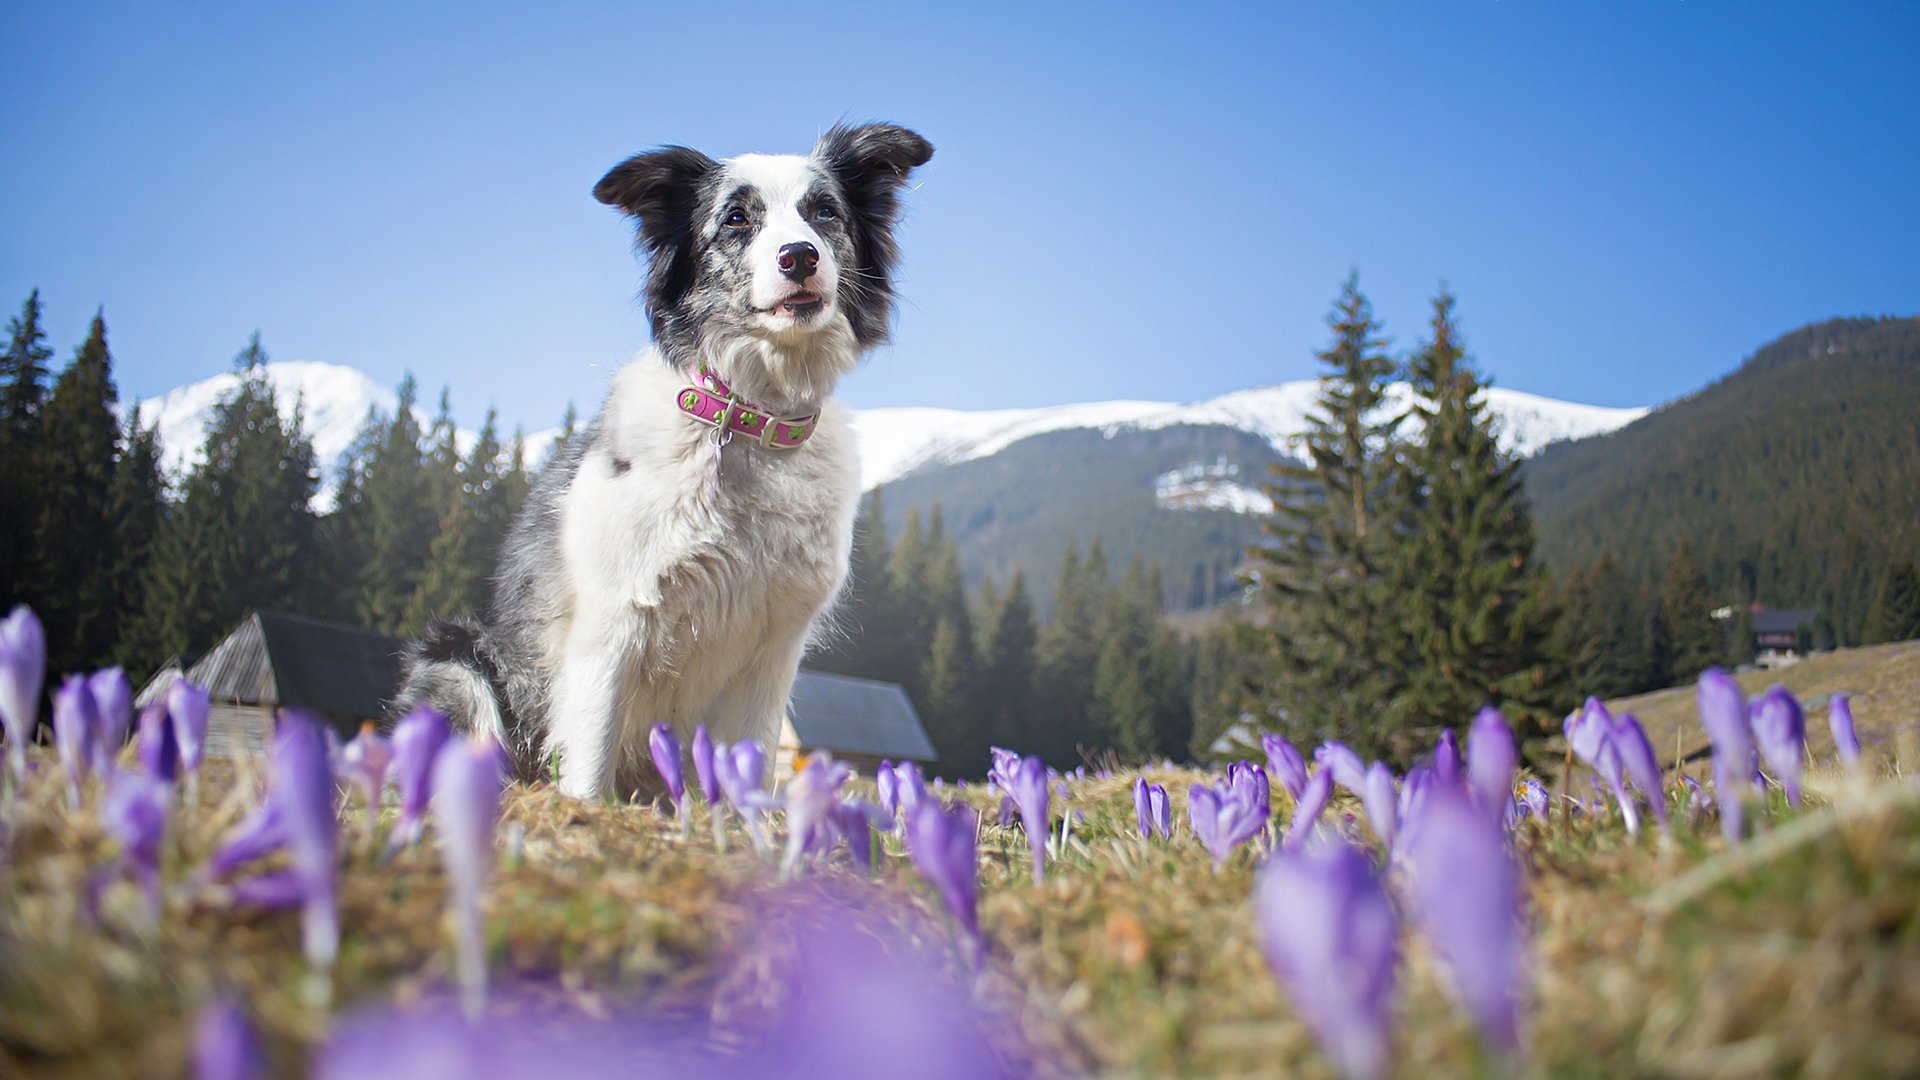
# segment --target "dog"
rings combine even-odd
[[[653,346],[615,374],[601,412],[547,463],[505,537],[484,611],[432,624],[405,652],[393,716],[429,704],[461,728],[495,735],[523,780],[555,776],[560,791],[585,800],[659,788],[646,754],[651,725],[665,722],[684,739],[700,724],[720,741],[753,740],[773,750],[799,663],[846,582],[859,489],[857,452],[847,410],[830,399],[837,382],[889,334],[901,191],[934,150],[923,137],[899,125],[836,125],[805,155],[745,155],[721,161],[679,145],[641,153],[615,166],[593,189],[596,199],[635,218]]]

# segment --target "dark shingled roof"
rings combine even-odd
[[[214,700],[310,709],[339,716],[375,719],[385,716],[386,704],[397,686],[402,640],[344,625],[264,611],[253,614],[188,671],[187,677],[207,686]]]
[[[1805,609],[1768,609],[1750,613],[1751,622],[1754,633],[1795,633],[1801,625],[1812,623],[1818,614],[1815,610]]]
[[[903,688],[896,684],[802,669],[794,682],[789,715],[798,743],[804,748],[898,760],[932,761],[937,756]]]

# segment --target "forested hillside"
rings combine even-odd
[[[1688,542],[1718,606],[1757,600],[1771,607],[1819,609],[1816,636],[1847,644],[1898,631],[1873,609],[1892,576],[1896,592],[1920,550],[1920,317],[1835,319],[1798,329],[1765,346],[1728,376],[1612,434],[1551,446],[1528,462],[1526,472],[1543,557],[1561,573],[1588,567],[1609,553],[1621,584],[1643,610],[1649,607],[1683,540]]]

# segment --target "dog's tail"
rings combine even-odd
[[[474,615],[431,622],[418,640],[408,642],[402,652],[402,679],[390,710],[396,720],[419,705],[427,705],[445,714],[456,730],[490,733],[503,747],[509,745],[503,689],[488,651],[485,628]]]

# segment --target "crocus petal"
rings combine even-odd
[[[696,778],[704,800],[711,807],[718,805],[721,795],[715,764],[714,746],[707,728],[704,724],[696,727],[691,744],[692,756]]]
[[[675,805],[680,803],[685,791],[681,767],[681,751],[678,738],[670,727],[663,723],[656,723],[649,733],[649,750],[654,765]]]
[[[106,829],[119,843],[124,857],[129,863],[150,873],[158,869],[169,812],[169,790],[165,784],[145,774],[127,771],[116,771],[109,777],[101,811],[102,822]]]
[[[1468,786],[1477,802],[1491,814],[1504,807],[1512,796],[1514,774],[1518,761],[1518,746],[1511,729],[1498,709],[1488,706],[1479,711],[1469,731],[1467,743]]]
[[[1745,695],[1733,678],[1720,668],[1714,667],[1703,672],[1697,683],[1697,699],[1700,718],[1713,743],[1714,781],[1723,833],[1728,843],[1737,843],[1742,834],[1743,799],[1752,786],[1755,754]]]
[[[298,875],[307,897],[303,906],[303,945],[308,962],[330,968],[338,948],[338,928],[335,893],[338,858],[338,827],[334,799],[334,783],[324,725],[314,716],[296,710],[281,718],[272,763],[270,797],[280,806],[292,868]]]
[[[1142,838],[1151,839],[1153,835],[1153,825],[1151,815],[1150,797],[1147,783],[1143,776],[1137,776],[1133,786],[1133,793],[1137,828]]]
[[[16,781],[23,782],[27,771],[25,746],[32,741],[38,723],[40,698],[46,672],[46,651],[44,631],[36,615],[26,605],[18,605],[0,624],[0,721],[4,721],[8,760]]]
[[[1418,830],[1408,837],[1414,906],[1427,935],[1447,963],[1457,995],[1485,1038],[1495,1047],[1509,1052],[1518,1047],[1522,993],[1524,937],[1520,913],[1520,874],[1497,823],[1471,804],[1463,791],[1449,784],[1434,784],[1425,797]]]
[[[1451,729],[1442,732],[1436,746],[1434,758],[1434,771],[1443,782],[1452,783],[1458,779],[1460,768],[1460,756],[1456,736]]]
[[[1755,740],[1770,769],[1781,781],[1786,790],[1790,806],[1797,809],[1801,802],[1801,777],[1805,746],[1805,728],[1804,715],[1798,700],[1784,687],[1776,685],[1768,689],[1752,706],[1751,725]]]
[[[1325,1052],[1347,1076],[1367,1078],[1384,1075],[1389,1064],[1391,1011],[1398,952],[1396,920],[1386,893],[1366,856],[1338,841],[1308,845],[1304,851],[1277,851],[1257,877],[1254,899],[1264,957]]]
[[[1315,761],[1326,771],[1330,771],[1332,781],[1357,796],[1364,794],[1365,766],[1358,754],[1343,744],[1335,741],[1330,741],[1321,745],[1314,753]]]
[[[434,761],[432,806],[440,850],[452,886],[451,897],[458,947],[456,951],[458,978],[469,1014],[476,1014],[484,1004],[486,989],[484,919],[479,904],[493,865],[501,794],[504,784],[503,756],[491,736],[449,742]]]
[[[167,710],[171,719],[182,765],[187,772],[196,772],[203,757],[210,712],[210,697],[208,689],[181,677],[173,682],[167,691]]]
[[[1164,785],[1149,785],[1148,794],[1151,821],[1158,835],[1164,838],[1170,838],[1172,832],[1170,808],[1170,800]]]
[[[1262,734],[1262,747],[1268,759],[1268,770],[1273,780],[1288,792],[1289,797],[1297,802],[1307,781],[1307,771],[1304,761],[1296,748],[1285,738],[1275,733]]]
[[[1017,805],[1032,854],[1034,878],[1036,882],[1044,880],[1045,847],[1050,824],[1048,802],[1050,785],[1046,767],[1037,756],[1020,759],[1012,778],[1013,788],[1012,794]]]
[[[123,670],[116,666],[98,671],[88,677],[88,685],[94,699],[97,724],[92,748],[93,766],[96,773],[106,775],[126,740],[131,724],[132,688]]]
[[[53,712],[54,735],[57,752],[67,774],[70,804],[77,808],[80,803],[80,791],[91,767],[98,725],[95,700],[84,676],[68,676],[55,692]]]
[[[1662,772],[1650,742],[1638,720],[1630,713],[1621,716],[1615,721],[1611,739],[1624,773],[1647,799],[1650,809],[1662,832],[1666,831],[1668,823]]]
[[[1368,770],[1362,802],[1374,832],[1384,848],[1392,849],[1397,821],[1397,795],[1392,771],[1382,762],[1374,762]]]
[[[268,1075],[268,1064],[257,1034],[238,1002],[231,998],[221,998],[204,1010],[196,1024],[192,1056],[195,1080],[260,1080]]]
[[[164,701],[155,701],[141,712],[137,742],[138,756],[147,773],[157,779],[167,782],[173,781],[179,773],[180,760],[175,729],[171,721]]]
[[[909,853],[917,869],[936,887],[954,920],[974,946],[977,955],[981,938],[977,914],[977,853],[975,839],[978,826],[976,815],[971,809],[961,806],[948,810],[932,799],[924,799],[909,814],[906,837]]]
[[[1856,732],[1850,704],[1850,694],[1838,693],[1833,696],[1829,709],[1829,721],[1832,735],[1840,760],[1849,771],[1859,772],[1861,762],[1861,746]]]
[[[1297,850],[1310,834],[1314,825],[1330,798],[1333,779],[1331,768],[1323,767],[1311,776],[1303,791],[1284,839],[1283,847]]]
[[[391,739],[393,754],[393,774],[400,798],[400,814],[389,844],[395,848],[410,844],[418,839],[432,792],[432,768],[438,754],[451,736],[451,726],[446,716],[429,707],[419,706],[395,725]]]

